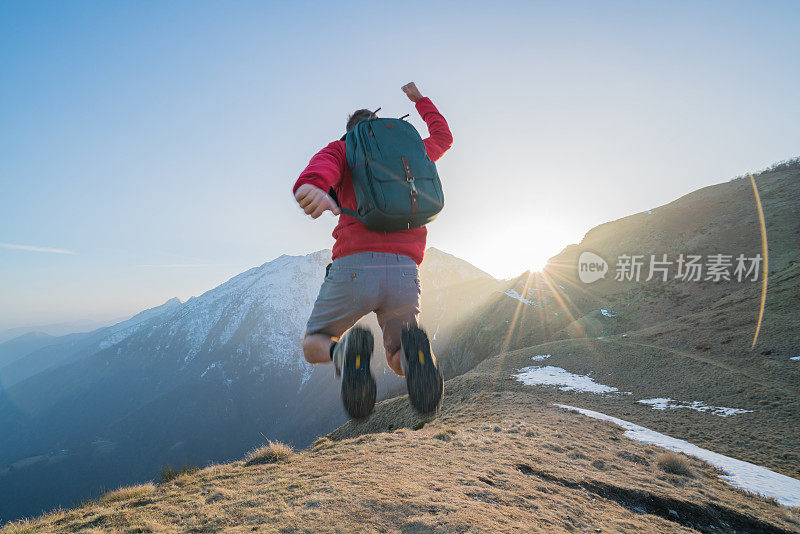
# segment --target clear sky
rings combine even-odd
[[[439,163],[447,208],[429,228],[429,244],[455,254],[502,278],[536,267],[597,224],[660,205],[700,187],[800,154],[800,2],[348,2],[8,1],[0,3],[0,329],[26,324],[120,317],[176,296],[184,300],[283,253],[300,254],[332,246],[333,216],[311,222],[295,206],[289,188],[314,152],[342,134],[348,111],[381,106],[383,117],[412,113],[416,127],[425,129],[399,87],[412,79],[449,120],[456,145]]]

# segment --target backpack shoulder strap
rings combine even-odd
[[[333,200],[339,208],[341,212],[345,214],[353,217],[361,221],[361,218],[356,211],[346,208],[342,207],[339,201],[338,196],[333,188],[331,187],[328,192],[328,194]],[[345,141],[346,135],[341,138],[342,141]]]

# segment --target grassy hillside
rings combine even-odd
[[[769,283],[763,322],[756,347],[751,348],[760,307],[761,281],[688,282],[674,279],[645,281],[646,270],[639,282],[616,281],[613,265],[605,279],[586,285],[577,278],[577,262],[581,251],[591,250],[611,262],[622,254],[665,254],[674,259],[680,254],[723,254],[752,256],[760,252],[760,233],[750,179],[741,178],[693,192],[667,205],[602,225],[589,231],[579,245],[571,245],[551,260],[544,273],[526,274],[515,281],[514,289],[522,300],[501,294],[485,304],[475,317],[459,325],[447,353],[449,373],[453,377],[491,355],[555,341],[552,361],[572,372],[606,377],[640,397],[667,397],[749,409],[755,413],[722,420],[690,417],[687,410],[657,412],[645,407],[616,414],[734,456],[766,465],[791,476],[800,477],[800,431],[795,423],[800,417],[800,361],[789,359],[800,354],[800,162],[796,161],[767,170],[756,177],[765,215],[769,247]]]
[[[739,178],[693,192],[666,205],[604,224],[590,230],[579,244],[569,246],[550,260],[543,273],[526,273],[515,281],[514,289],[527,303],[502,295],[484,304],[481,312],[459,326],[447,354],[464,358],[461,368],[451,370],[456,374],[472,367],[477,361],[506,349],[520,348],[556,339],[591,337],[640,329],[731,303],[740,304],[737,317],[723,325],[752,337],[758,315],[761,281],[688,282],[671,278],[666,282],[656,279],[646,281],[650,255],[665,255],[674,262],[679,255],[743,254],[750,258],[761,252],[761,239],[755,201],[749,179]],[[757,349],[759,354],[789,356],[800,347],[800,309],[796,299],[798,284],[794,268],[800,261],[800,159],[756,175],[765,217],[769,248],[769,275],[771,279],[762,334]],[[583,250],[597,253],[611,264],[606,278],[591,284],[580,283],[577,276],[577,260]],[[640,282],[616,281],[613,262],[622,254],[646,256]],[[744,356],[750,352],[750,343],[732,343],[726,348]],[[601,309],[611,309],[616,315],[616,321],[608,321],[598,314]],[[720,343],[731,336],[721,333]],[[671,274],[677,271],[673,263]]]
[[[81,507],[6,526],[3,532],[140,532],[281,531],[330,532],[355,530],[393,532],[534,531],[669,532],[716,531],[800,532],[800,516],[796,509],[783,509],[773,501],[737,490],[721,481],[716,470],[694,458],[664,454],[663,449],[629,440],[618,427],[552,406],[554,401],[579,405],[620,402],[619,413],[632,408],[628,399],[604,399],[597,395],[531,387],[507,378],[512,371],[529,359],[530,351],[521,351],[489,359],[476,369],[446,383],[446,404],[438,418],[426,423],[412,412],[405,397],[383,401],[367,423],[348,424],[299,453],[288,453],[284,448],[261,450],[247,461],[209,467],[158,485],[147,485],[111,492]],[[541,350],[568,349],[562,342]]]

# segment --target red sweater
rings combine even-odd
[[[372,231],[352,216],[341,214],[337,225],[332,234],[335,240],[332,257],[337,258],[360,252],[385,252],[403,254],[413,258],[418,265],[422,262],[426,243],[427,229],[423,227],[395,232],[382,232]],[[358,209],[350,171],[346,159],[345,142],[339,140],[332,142],[313,156],[293,187],[293,194],[302,184],[311,184],[327,192],[332,187],[337,195],[340,206],[354,210]],[[425,122],[431,135],[423,140],[428,157],[435,162],[451,147],[453,139],[446,121],[431,101],[426,97],[416,102],[416,108]]]

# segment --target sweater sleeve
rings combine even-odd
[[[429,98],[424,97],[417,101],[415,106],[420,115],[425,122],[428,128],[430,136],[423,140],[428,155],[432,161],[436,161],[453,145],[453,138],[447,122]]]
[[[326,192],[332,187],[335,189],[340,183],[345,170],[346,161],[346,157],[344,149],[344,143],[340,141],[334,141],[318,152],[312,157],[309,163],[296,182],[292,190],[294,194],[300,186],[306,184],[311,184]]]

